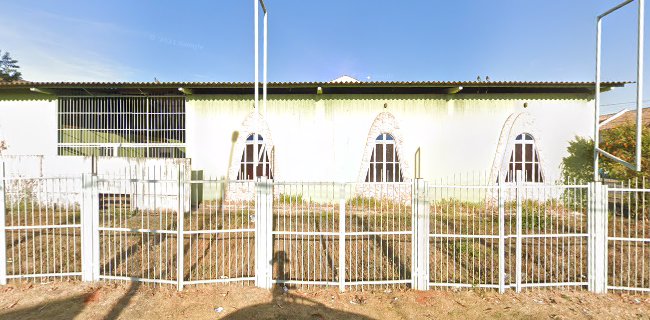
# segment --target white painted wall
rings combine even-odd
[[[188,159],[161,159],[98,157],[96,161],[96,169],[99,177],[98,192],[112,194],[131,194],[131,207],[142,209],[178,209],[179,175],[186,181],[190,179],[190,164]],[[29,190],[39,197],[40,203],[81,203],[82,175],[92,173],[92,157],[64,156],[2,155],[0,161],[4,164],[10,195],[24,195]],[[190,201],[190,184],[183,184],[184,207],[189,209]],[[139,183],[133,183],[131,179],[139,179]],[[66,193],[71,193],[74,197],[70,199]],[[32,183],[23,183],[32,179]]]
[[[421,176],[428,180],[471,172],[490,173],[502,128],[507,118],[514,113],[527,112],[534,121],[537,141],[543,161],[547,182],[559,177],[559,167],[569,142],[577,135],[593,137],[593,102],[586,96],[564,95],[457,95],[292,95],[272,96],[268,103],[267,123],[275,146],[275,179],[285,181],[357,181],[362,170],[361,163],[371,125],[379,113],[389,112],[395,116],[403,136],[402,154],[411,167],[404,175],[412,179],[415,151],[421,147]],[[242,123],[253,111],[252,96],[233,95],[229,96],[190,96],[187,102],[187,155],[191,158],[193,170],[204,170],[206,177],[226,177],[230,163],[237,167],[241,154],[233,154],[233,132],[243,132]],[[56,155],[57,137],[56,100],[32,100],[4,97],[0,102],[0,138],[5,139],[8,145],[5,155]],[[522,108],[526,101],[529,108]]]
[[[279,181],[357,181],[360,172],[363,153],[371,126],[376,116],[383,112],[391,112],[398,121],[404,139],[403,152],[412,169],[416,148],[421,148],[421,177],[428,180],[450,176],[457,173],[479,172],[488,173],[493,162],[502,127],[511,113],[528,112],[535,121],[538,142],[548,182],[559,177],[559,167],[569,142],[577,135],[591,138],[593,127],[593,102],[585,97],[570,95],[443,95],[292,95],[274,96],[269,99],[266,118],[275,146],[275,179]],[[242,122],[253,110],[252,96],[191,96],[187,102],[187,154],[192,160],[193,170],[204,170],[207,177],[226,177],[229,165],[237,165],[242,154],[231,154],[234,144],[233,133],[243,131]],[[414,172],[404,172],[405,178],[413,178]],[[525,101],[529,106],[524,109]]]
[[[56,100],[26,100],[12,99],[9,97],[4,97],[0,102],[0,139],[5,140],[8,148],[2,152],[2,154],[11,155],[57,155],[57,107]]]

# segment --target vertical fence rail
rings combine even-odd
[[[183,287],[184,275],[185,277],[184,268],[184,255],[185,257],[184,248],[185,243],[184,238],[184,227],[185,213],[183,191],[183,187],[185,186],[180,165],[179,164],[178,171],[178,184],[177,219],[177,287],[178,291],[182,291]]]
[[[515,189],[516,195],[516,255],[515,288],[516,292],[521,292],[522,278],[522,210],[522,206],[523,188],[522,190],[523,176],[522,171],[517,171],[516,176],[516,191]]]
[[[505,293],[506,287],[506,281],[505,248],[505,194],[502,180],[500,176],[498,179],[498,234],[499,238],[498,247],[498,289],[500,293]]]
[[[257,287],[270,289],[272,286],[273,260],[274,260],[273,251],[272,220],[273,218],[273,184],[272,180],[268,180],[262,179],[256,183],[255,189],[256,195],[255,204],[256,208],[255,211],[256,216],[255,221],[256,235],[255,239],[256,251],[256,256],[255,284]]]
[[[589,290],[596,293],[605,293],[607,284],[607,215],[608,195],[607,186],[599,182],[593,182],[588,184],[589,200],[589,207],[588,222],[589,228],[588,249],[589,271],[588,269]]]
[[[345,250],[346,246],[346,238],[345,234],[346,230],[345,224],[346,220],[345,219],[346,213],[345,209],[346,205],[346,191],[345,184],[341,184],[339,187],[339,240],[339,260],[338,271],[339,291],[341,292],[345,291],[346,268],[345,259],[346,254]]]
[[[417,290],[429,290],[430,268],[429,263],[430,262],[429,255],[430,250],[429,245],[430,226],[429,219],[429,205],[427,199],[427,184],[421,179],[416,179],[414,185],[412,210],[413,222],[413,241],[412,239],[413,247],[413,280],[412,287]]]
[[[7,260],[6,247],[7,249],[6,240],[6,226],[5,219],[7,211],[6,208],[5,176],[5,163],[0,161],[0,285],[7,285]]]
[[[82,195],[81,220],[81,249],[82,281],[97,281],[99,276],[99,227],[98,223],[99,215],[99,207],[97,183],[97,176],[90,174],[84,174],[82,178]]]

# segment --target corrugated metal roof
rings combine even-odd
[[[338,86],[361,87],[371,87],[375,86],[384,87],[422,86],[429,87],[463,86],[472,87],[583,87],[594,86],[594,82],[544,81],[362,81],[358,82],[269,82],[268,87]],[[77,87],[156,87],[162,88],[175,87],[198,87],[202,88],[219,87],[252,87],[255,82],[42,82],[17,81],[13,82],[0,82],[0,87],[12,87],[16,88],[31,87],[50,87],[54,88]],[[602,82],[602,87],[619,87],[633,82],[617,81],[619,82]]]
[[[530,81],[362,81],[360,82],[272,82],[268,84],[269,94],[339,94],[463,94],[467,95],[484,94],[575,94],[590,95],[594,93],[594,82],[552,82]],[[185,94],[206,95],[231,94],[239,95],[244,94],[253,94],[254,82],[38,82],[20,81],[9,83],[0,83],[0,92],[5,96],[16,95],[28,95],[32,96],[45,94],[62,96],[115,95],[181,95]],[[604,92],[614,87],[621,87],[630,82],[603,82],[602,87]],[[182,94],[178,88],[186,89]],[[39,89],[32,92],[31,88]]]

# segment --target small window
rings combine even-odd
[[[383,133],[376,137],[375,146],[371,155],[369,166],[365,181],[368,182],[403,182],[403,178],[400,167],[398,154],[393,136],[389,134]]]
[[[262,136],[258,134],[256,142],[255,135],[251,134],[247,138],[240,162],[240,168],[237,176],[237,180],[252,180],[256,177],[264,177],[273,179],[273,175],[267,147]],[[257,153],[258,159],[257,166],[255,169],[255,154],[254,149],[257,142]]]
[[[524,182],[544,182],[543,175],[541,168],[537,149],[534,138],[530,134],[522,133],[517,136],[512,150],[510,156],[508,164],[505,169],[507,170],[506,175],[505,182],[515,182],[517,171],[522,171],[523,179]]]

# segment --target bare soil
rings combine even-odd
[[[511,292],[502,295],[492,291],[431,291],[423,292],[395,289],[378,289],[374,291],[355,291],[340,293],[334,288],[320,288],[309,290],[290,289],[285,293],[283,289],[267,290],[234,284],[190,287],[179,293],[171,286],[157,287],[132,283],[84,283],[76,281],[39,284],[16,283],[0,288],[0,319],[175,319],[180,318],[203,319],[446,319],[450,318],[479,319],[489,318],[500,319],[516,318],[521,319],[610,319],[633,318],[650,319],[650,300],[649,296],[614,293],[598,295],[583,291],[561,290],[541,290],[529,291],[518,294]]]

